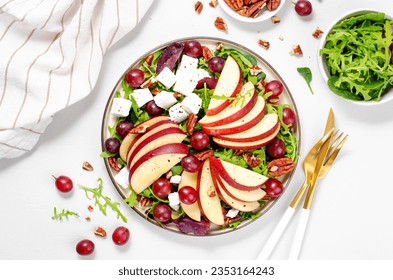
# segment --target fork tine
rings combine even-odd
[[[332,135],[332,139],[334,139],[334,140],[331,144],[328,151],[328,155],[330,155],[335,148],[338,143],[338,142],[342,136],[343,136],[344,132],[341,132],[339,136],[336,135],[338,134],[339,130],[338,130]],[[327,155],[326,161],[327,161],[328,157]],[[336,136],[338,137],[336,138],[335,138]]]
[[[336,158],[338,154],[343,146],[348,136],[347,134],[340,142],[337,146],[333,152],[329,157],[326,162],[325,165],[331,165]],[[344,133],[341,133],[341,134],[337,140],[336,140],[334,144],[336,144],[342,135]]]

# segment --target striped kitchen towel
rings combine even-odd
[[[51,121],[55,113],[86,97],[92,90],[97,80],[104,55],[111,46],[136,26],[152,4],[153,0],[0,0],[0,158],[15,158],[32,149],[47,126]]]

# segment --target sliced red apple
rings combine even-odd
[[[151,185],[155,181],[168,171],[175,165],[179,163],[183,157],[185,157],[188,153],[188,147],[185,145],[180,143],[170,144],[163,145],[155,149],[150,151],[144,155],[134,164],[130,170],[130,176],[129,174],[130,184],[131,188],[138,194]]]
[[[256,149],[264,146],[271,142],[276,136],[278,133],[280,129],[280,127],[276,127],[278,128],[272,133],[268,136],[259,140],[253,141],[244,142],[225,140],[215,137],[213,137],[213,141],[218,145],[222,147],[229,148],[237,150],[247,150]]]
[[[159,131],[153,134],[146,138],[138,144],[135,147],[129,157],[130,163],[130,168],[132,168],[133,164],[142,156],[148,152],[158,147],[166,144],[175,143],[181,143],[187,136],[182,130],[177,127],[171,127]]]
[[[256,201],[248,202],[241,201],[234,198],[228,195],[224,190],[221,184],[220,183],[219,177],[213,179],[216,188],[218,191],[220,198],[229,206],[240,211],[247,212],[253,211],[259,208],[260,204]]]
[[[224,225],[224,217],[219,196],[214,184],[210,168],[209,159],[202,163],[201,169],[200,169],[197,182],[198,202],[199,207],[203,215],[211,222],[217,225]]]
[[[278,116],[275,112],[270,114],[266,114],[263,119],[254,126],[247,130],[238,133],[225,135],[217,136],[217,138],[225,140],[241,142],[247,142],[260,140],[268,136],[276,131],[280,124],[279,121]]]
[[[222,98],[219,99],[211,98],[206,114],[209,115],[213,115],[217,114],[223,110],[230,105],[230,100],[226,99],[221,99],[227,97],[233,97],[237,95],[241,89],[243,83],[243,79],[241,70],[239,66],[235,60],[229,55],[226,60],[222,71],[213,94]]]
[[[211,165],[211,167],[213,178],[219,182],[222,189],[226,194],[236,200],[243,202],[253,202],[257,201],[261,199],[265,196],[266,193],[261,188],[255,189],[251,188],[250,190],[242,190],[235,188],[229,184],[229,183],[222,179],[215,169],[214,170],[214,165]]]
[[[260,189],[268,178],[265,176],[253,171],[231,163],[212,157],[210,159],[211,164],[217,172],[220,177],[233,187],[244,191]]]
[[[133,133],[129,132],[123,139],[120,146],[119,150],[119,154],[121,158],[125,161],[127,160],[127,155],[130,149],[133,142],[138,135],[141,135],[138,133]],[[159,117],[154,117],[150,119],[143,122],[135,127],[136,129],[143,126],[150,127],[155,124],[161,121],[168,120],[169,122],[169,117],[165,116],[157,116]]]
[[[247,82],[242,88],[238,95],[235,96],[240,100],[232,101],[231,104],[219,113],[211,116],[205,115],[199,122],[200,125],[206,127],[218,126],[230,123],[235,121],[245,116],[254,106],[257,100],[257,94],[254,86],[251,82]]]
[[[131,160],[131,155],[133,155],[134,150],[138,147],[140,143],[144,141],[147,138],[159,132],[160,131],[165,130],[171,128],[178,128],[178,124],[175,123],[169,120],[165,120],[157,123],[148,128],[146,132],[142,134],[141,134],[136,138],[135,138],[127,155],[127,164],[128,168],[130,168]]]
[[[246,115],[239,119],[233,122],[224,125],[211,127],[202,127],[203,131],[208,134],[214,136],[218,136],[237,133],[244,131],[251,128],[255,125],[260,121],[261,121],[264,116],[265,112],[265,101],[262,96],[258,96],[257,101],[253,108]]]
[[[179,190],[185,186],[189,186],[197,190],[198,172],[194,172],[192,173],[184,170],[181,175],[181,181],[178,187]],[[180,203],[180,204],[186,215],[192,219],[196,221],[201,221],[201,212],[197,202],[196,202],[192,204],[185,204],[181,202]]]

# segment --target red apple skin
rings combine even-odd
[[[260,140],[255,141],[243,142],[224,140],[223,140],[219,138],[213,137],[213,141],[218,145],[225,148],[229,148],[237,150],[248,150],[260,148],[267,145],[268,144],[275,138],[278,133],[280,129],[280,127],[278,127],[272,134]]]
[[[237,133],[244,131],[251,128],[261,121],[265,114],[265,106],[256,117],[247,122],[243,124],[238,126],[225,128],[207,127],[202,127],[202,130],[206,133],[212,136],[218,136]]]
[[[280,124],[277,118],[277,120],[272,126],[266,127],[262,127],[258,130],[258,134],[249,136],[242,137],[240,138],[238,134],[232,134],[217,136],[215,137],[224,140],[240,142],[251,142],[261,140],[264,138],[268,137],[275,132],[280,125]],[[263,119],[253,127],[249,129],[242,132],[241,133],[245,135],[247,135],[249,130],[254,129],[258,126],[260,126],[262,123],[264,119]],[[264,118],[266,118],[266,114]]]
[[[240,119],[243,117],[253,108],[257,101],[257,95],[256,91],[255,91],[252,97],[247,104],[244,105],[240,110],[233,114],[229,116],[222,119],[220,119],[216,121],[204,123],[200,121],[199,124],[203,127],[211,127],[225,125]]]
[[[255,186],[250,186],[242,184],[234,180],[227,172],[224,167],[219,160],[211,156],[210,161],[210,165],[212,169],[214,169],[217,174],[224,180],[229,184],[235,188],[239,189],[240,190],[255,190],[260,188],[263,186],[264,182]]]
[[[182,130],[177,127],[172,127],[158,131],[155,133],[146,138],[135,146],[128,158],[130,162],[130,167],[131,169],[131,164],[133,160],[133,159],[143,147],[150,143],[154,141],[161,141],[160,137],[161,138],[167,135],[172,134],[177,134],[184,135],[185,139],[186,135]]]

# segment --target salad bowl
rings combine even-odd
[[[391,78],[393,71],[393,40],[390,45],[383,41],[389,40],[383,36],[385,27],[391,29],[393,22],[391,16],[379,11],[372,9],[357,9],[347,13],[334,20],[322,36],[320,45],[317,56],[318,67],[323,78],[331,91],[350,103],[363,106],[373,106],[384,103],[389,102],[393,99],[393,79]],[[353,36],[362,40],[352,44],[353,39],[347,36]],[[369,33],[368,28],[376,28],[375,33]],[[391,56],[388,58],[385,49],[389,50]],[[379,56],[379,60],[373,59]],[[373,69],[373,65],[378,65],[374,68]],[[377,69],[385,69],[380,71]]]
[[[207,236],[228,233],[241,228],[262,217],[275,203],[287,188],[296,169],[300,142],[300,126],[297,108],[288,87],[278,73],[267,61],[251,50],[239,44],[224,39],[207,37],[187,37],[168,42],[150,50],[134,62],[130,66],[119,79],[110,95],[104,112],[102,126],[102,154],[109,176],[125,203],[146,220],[166,230],[193,236]],[[168,66],[177,47],[181,48],[177,62],[173,64],[176,81],[166,85],[171,79],[161,77],[169,74]],[[274,141],[283,143],[284,149],[279,157],[267,152],[266,146]],[[184,45],[194,45],[196,41],[204,49],[203,54],[193,57],[189,56]],[[142,86],[129,80],[130,74],[141,69],[145,72]],[[237,95],[224,98],[217,93],[232,86],[238,90]],[[118,131],[119,122],[130,122],[134,124],[124,136]],[[218,72],[206,60],[213,61],[215,56],[226,62]],[[280,96],[273,98],[273,88],[268,92],[269,84],[281,85]],[[185,93],[191,79],[188,72],[199,77],[192,87],[192,93]],[[281,189],[276,194],[265,189],[269,180]],[[152,94],[149,102],[140,104],[144,98],[135,94],[147,91]],[[270,164],[275,160],[281,163],[283,172],[275,173]],[[108,149],[108,140],[120,143],[120,148],[114,152]],[[154,103],[162,107],[157,116],[148,107]],[[197,168],[191,168],[186,158],[198,158]],[[118,100],[131,104],[120,117],[119,112],[124,110],[124,103],[117,105]],[[191,194],[196,190],[195,199],[191,201],[192,195],[184,198],[186,186]],[[159,60],[169,54],[170,58],[162,65]],[[216,80],[215,89],[209,89],[211,80]],[[202,148],[203,137],[207,137],[208,141]],[[170,185],[167,193],[162,185]],[[123,147],[129,148],[125,153]],[[257,89],[258,82],[261,89]]]

